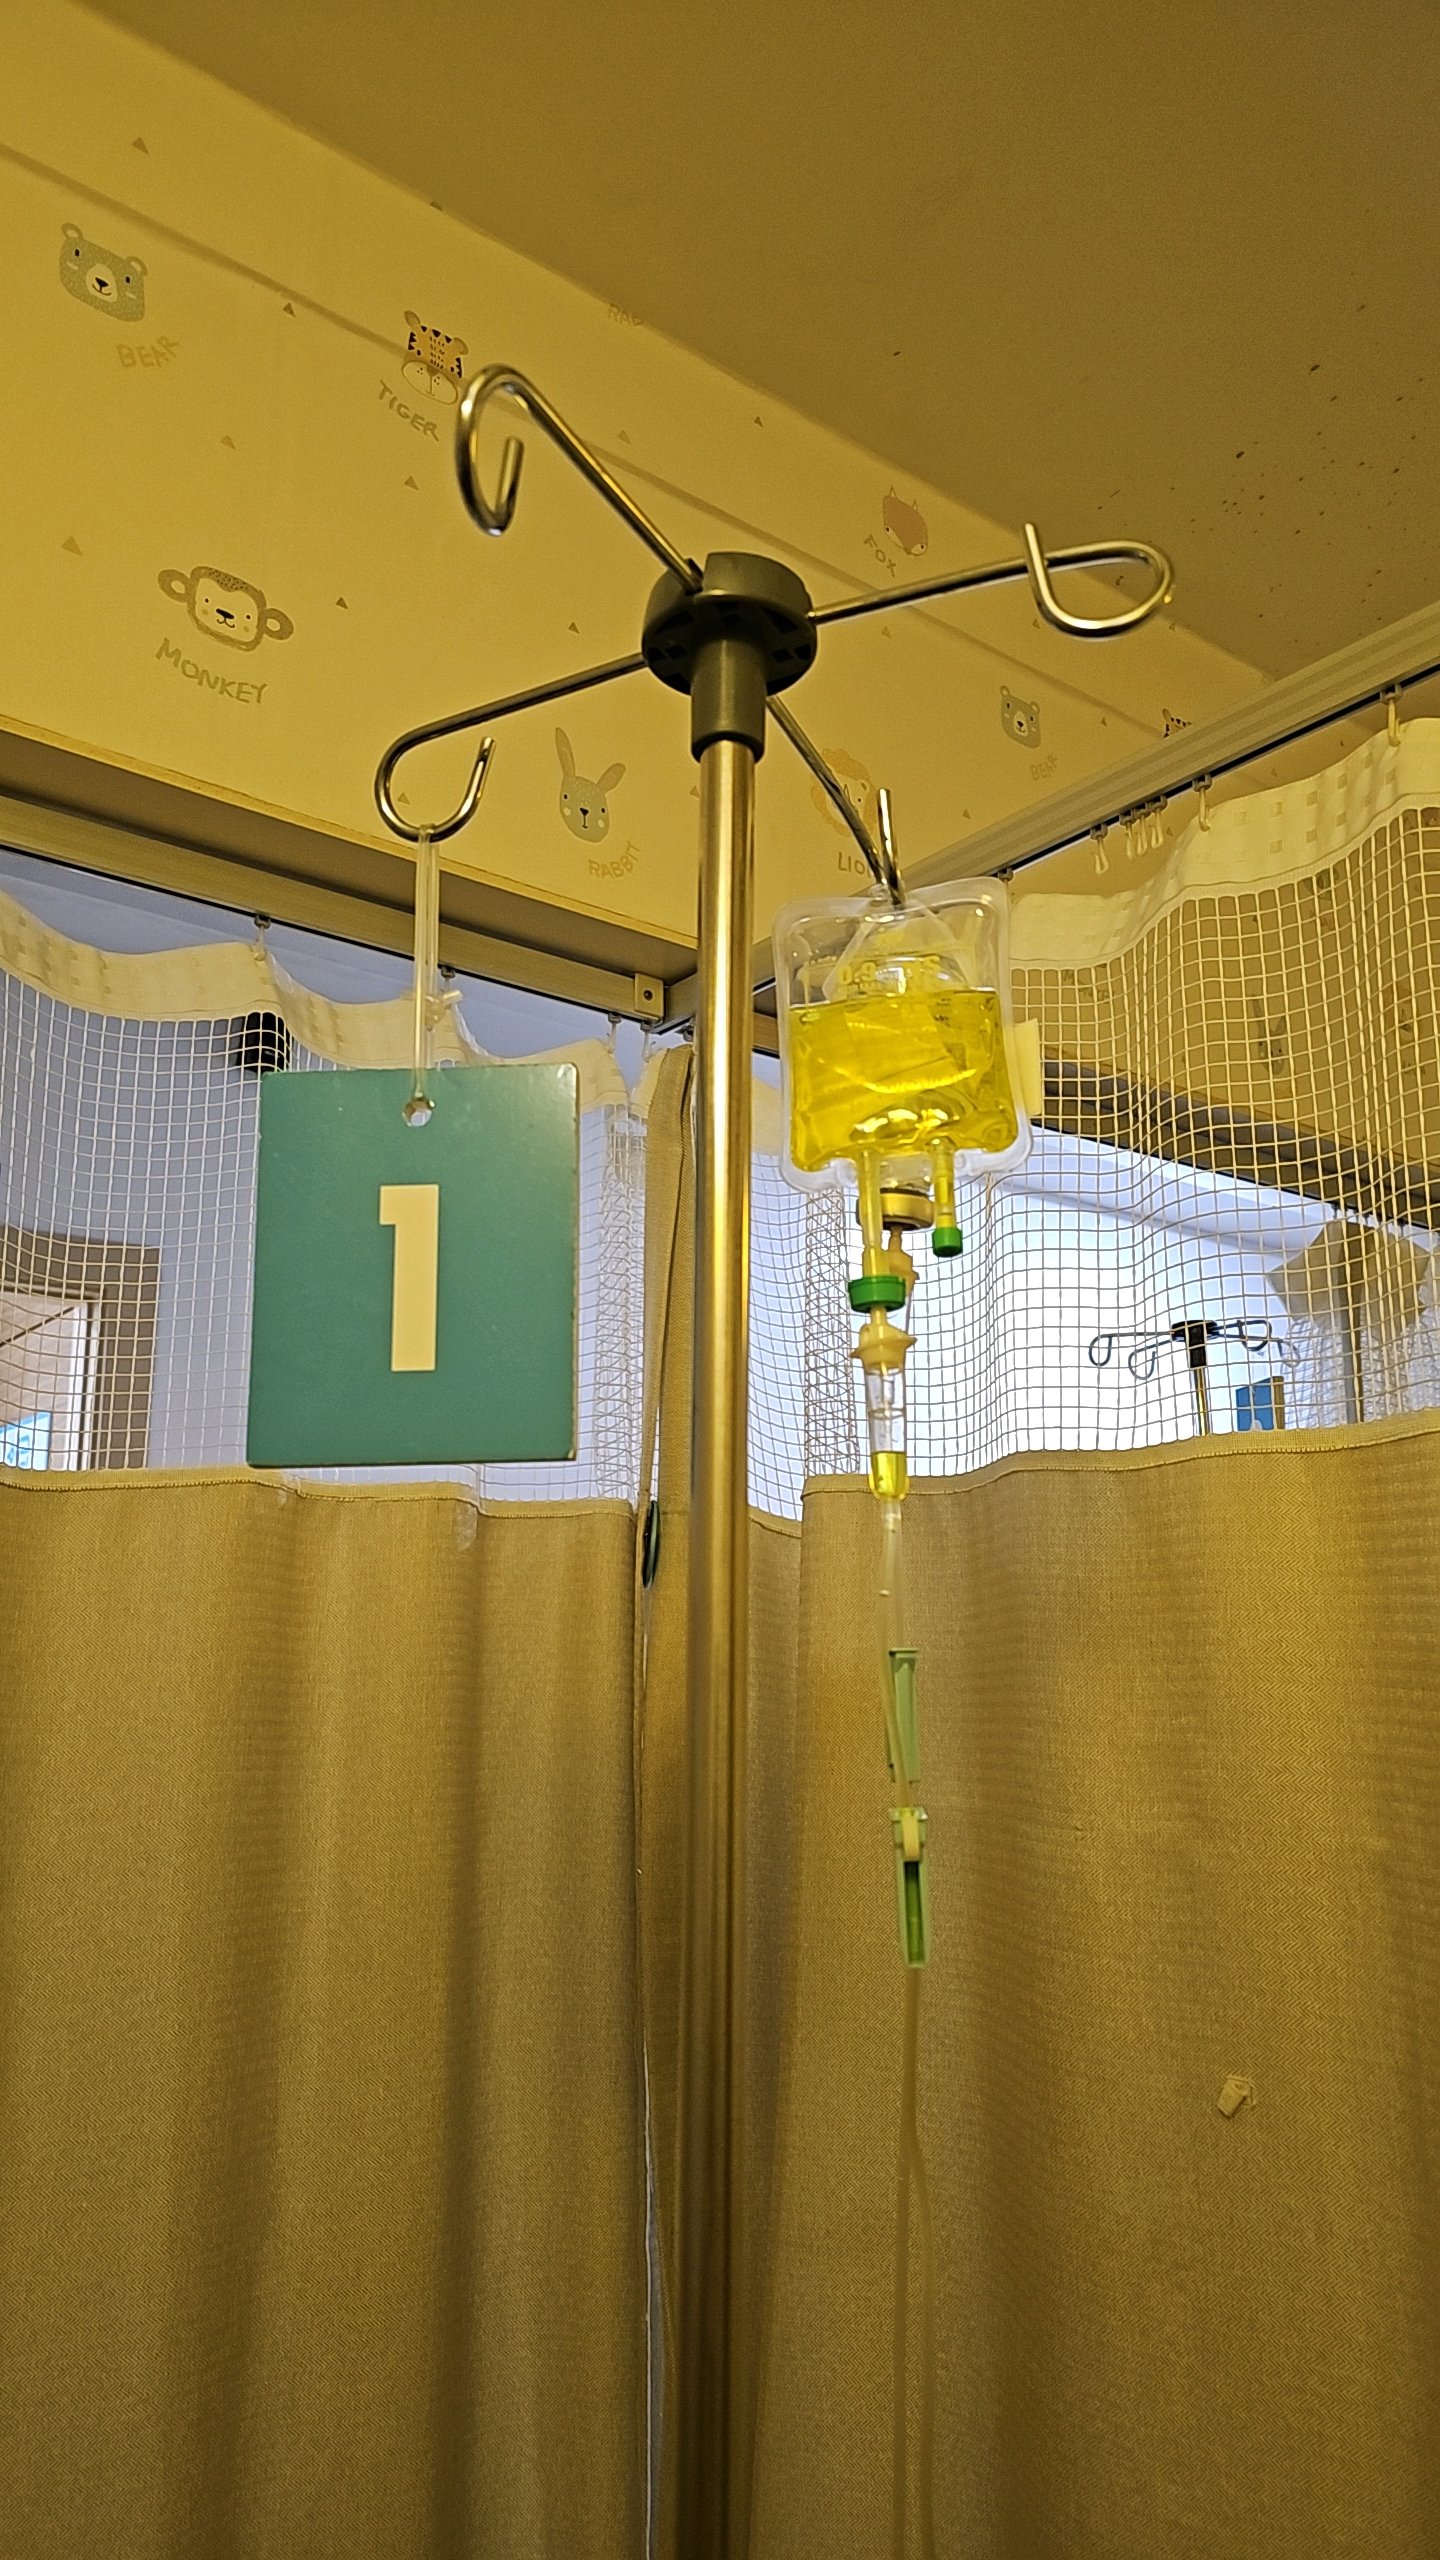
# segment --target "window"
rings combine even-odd
[[[0,1464],[50,1470],[144,1465],[147,1448],[155,1335],[159,1256],[155,1248],[0,1225]]]
[[[54,1414],[47,1411],[34,1413],[0,1426],[0,1464],[22,1469],[45,1469],[49,1468]]]

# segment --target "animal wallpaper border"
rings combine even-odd
[[[403,625],[394,623],[396,683],[386,686],[386,613],[352,555],[335,548],[336,571],[323,604],[313,558],[302,575],[293,548],[311,529],[257,543],[227,533],[227,494],[208,533],[203,509],[152,530],[150,566],[134,575],[130,611],[141,620],[145,587],[159,609],[148,648],[154,683],[175,687],[168,751],[147,754],[136,722],[94,742],[98,755],[367,844],[397,848],[350,795],[343,810],[281,776],[276,741],[304,715],[322,747],[344,687],[367,798],[374,757],[409,714]],[[50,252],[85,345],[76,362],[110,364],[178,415],[197,400],[195,368],[206,356],[178,325],[168,295],[176,256],[257,296],[254,313],[333,330],[381,358],[368,396],[395,458],[377,486],[426,510],[408,538],[396,518],[390,545],[442,542],[473,578],[491,562],[466,553],[466,527],[449,500],[449,441],[459,387],[483,343],[484,261],[512,254],[468,233],[477,268],[467,293],[425,274],[423,207],[390,189],[417,217],[415,284],[387,331],[5,137],[0,163],[65,200]],[[924,608],[834,652],[836,684],[810,707],[813,727],[864,805],[896,763],[896,738],[914,733],[918,670],[934,702],[953,697],[976,772],[948,767],[931,796],[949,835],[1053,788],[1058,747],[1104,762],[1160,731],[1160,717],[1085,684],[1086,661],[1057,677],[1044,631],[1032,661],[1012,625],[995,639]],[[629,689],[512,759],[527,777],[525,805],[504,801],[509,740],[475,830],[447,852],[448,865],[504,890],[672,941],[693,941],[693,784],[680,738],[664,740],[665,776],[658,773],[660,722]],[[958,508],[834,437],[831,474],[846,490],[848,564],[656,469],[622,423],[601,432],[580,420],[611,467],[713,531],[792,560],[820,595],[908,579],[919,556],[937,557],[936,511]],[[771,902],[854,869],[855,851],[822,796],[772,757],[764,788],[774,797],[761,857],[788,861]],[[544,599],[543,624],[593,647],[595,581],[582,557],[575,592]],[[595,304],[589,317],[667,362],[668,350],[636,315]],[[427,679],[414,704],[419,717],[467,698],[461,646],[454,679]],[[79,744],[70,719],[19,701],[9,725]],[[762,434],[773,414],[794,445],[830,432],[763,399],[752,424]],[[327,639],[320,615],[365,620],[369,657],[359,678],[358,633]],[[214,408],[216,493],[238,440]],[[58,543],[81,575],[88,550],[72,525]],[[987,687],[999,756],[981,745]],[[1165,699],[1183,699],[1183,673],[1168,667]],[[263,112],[225,92],[227,109],[263,120]],[[441,481],[448,509],[442,535],[433,530]],[[129,141],[149,161],[164,139]],[[892,677],[881,661],[902,638]],[[546,286],[578,297],[564,278]],[[677,348],[677,366],[701,361]]]

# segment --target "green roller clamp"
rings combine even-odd
[[[953,1258],[963,1252],[963,1231],[956,1225],[936,1225],[931,1232],[931,1253],[938,1258]]]
[[[925,1855],[927,1816],[920,1808],[904,1806],[892,1808],[891,1816],[896,1863],[897,1911],[902,1958],[908,1969],[922,1968],[928,1963],[930,1930],[928,1876]]]
[[[899,1738],[903,1777],[911,1786],[919,1782],[919,1763],[916,1652],[909,1648],[889,1650],[888,1659],[894,1714],[894,1726]]]
[[[848,1285],[849,1300],[853,1311],[864,1312],[877,1307],[898,1310],[904,1306],[907,1294],[906,1283],[898,1273],[884,1272],[851,1279]]]

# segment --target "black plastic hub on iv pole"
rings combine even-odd
[[[699,588],[687,588],[676,574],[667,571],[651,592],[640,641],[646,665],[669,688],[689,695],[692,706],[692,753],[697,759],[718,739],[745,742],[757,758],[764,752],[766,699],[795,683],[813,664],[818,644],[811,599],[802,581],[786,565],[764,556],[738,552],[710,553]]]

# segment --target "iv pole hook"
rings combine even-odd
[[[888,791],[879,793],[879,844],[846,793],[840,781],[784,701],[772,695],[767,705],[768,712],[814,775],[841,820],[856,841],[878,886],[887,894],[896,909],[904,904],[904,893],[896,861],[891,827]]]
[[[393,833],[409,843],[442,842],[457,834],[473,817],[483,791],[495,745],[493,736],[483,736],[461,800],[450,818],[416,828],[399,815],[390,793],[396,767],[405,754],[437,734],[437,725],[425,730],[409,732],[394,742],[379,765],[375,782],[375,797],[381,816]],[[459,724],[438,724],[438,735]]]
[[[1151,592],[1138,603],[1119,612],[1096,617],[1070,613],[1056,598],[1044,549],[1034,523],[1024,523],[1023,540],[1030,585],[1041,614],[1058,630],[1078,637],[1100,637],[1119,633],[1143,622],[1168,599],[1174,575],[1167,557],[1149,543],[1123,541],[1084,547],[1082,553],[1056,554],[1056,565],[1080,565],[1085,550],[1098,561],[1131,560],[1152,568],[1157,583]]]
[[[497,495],[492,503],[481,485],[478,454],[479,429],[486,406],[496,397],[507,397],[521,407],[552,440],[588,482],[690,593],[703,583],[699,566],[679,552],[528,378],[505,365],[489,367],[470,380],[459,409],[456,454],[458,482],[467,511],[483,532],[498,537],[506,532],[514,515],[524,455],[522,441],[512,436],[504,444]]]
[[[387,827],[406,840],[416,844],[424,834],[438,843],[455,834],[473,815],[483,789],[495,742],[489,734],[483,737],[466,793],[456,813],[446,822],[415,829],[396,812],[390,790],[401,758],[422,746],[476,727],[488,730],[489,723],[516,712],[566,698],[644,669],[645,659],[637,653],[627,659],[609,662],[526,690],[413,728],[394,740],[380,761],[374,784],[376,803]]]

